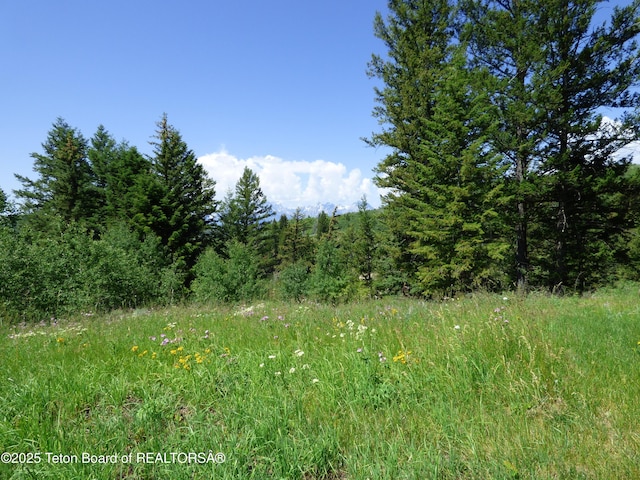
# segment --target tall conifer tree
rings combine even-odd
[[[14,191],[17,197],[23,199],[22,209],[36,216],[41,227],[46,223],[48,215],[57,215],[65,221],[79,221],[90,215],[92,202],[91,197],[93,175],[87,157],[87,141],[78,130],[73,128],[63,118],[58,118],[49,132],[46,140],[42,145],[43,153],[31,153],[34,160],[34,171],[39,175],[35,181],[20,175],[15,175],[24,188]]]
[[[207,225],[216,209],[214,183],[183,140],[178,130],[167,122],[167,116],[163,115],[162,119],[158,122],[155,139],[152,143],[154,154],[150,157],[152,177],[147,178],[138,188],[141,194],[138,198],[136,208],[140,210],[134,219],[140,226],[157,234],[168,248],[175,262],[184,262],[187,268],[192,266],[205,245]]]
[[[385,87],[377,92],[378,106],[374,113],[388,128],[369,139],[370,144],[391,146],[393,150],[378,166],[377,184],[391,190],[384,200],[396,227],[401,264],[406,270],[413,271],[417,284],[414,290],[426,293],[448,293],[478,286],[498,287],[501,283],[507,251],[502,226],[496,208],[505,203],[505,193],[500,183],[502,168],[499,160],[487,148],[486,132],[492,128],[491,108],[482,90],[482,77],[468,70],[463,52],[456,39],[456,10],[448,1],[389,1],[391,15],[385,23],[379,14],[376,18],[376,35],[384,41],[388,49],[388,60],[374,55],[369,72],[384,81]]]
[[[623,214],[612,200],[612,193],[623,190],[626,161],[613,155],[620,147],[636,138],[630,108],[637,107],[639,95],[631,93],[638,84],[638,50],[635,40],[640,30],[637,0],[623,9],[617,9],[607,25],[595,25],[595,16],[601,0],[463,0],[465,16],[464,36],[470,46],[469,54],[476,66],[487,70],[495,80],[489,95],[497,108],[500,127],[491,138],[492,147],[512,163],[511,177],[515,182],[517,220],[514,224],[516,231],[516,260],[519,285],[525,284],[528,271],[536,271],[537,279],[553,286],[584,288],[588,282],[588,272],[611,262],[612,247],[624,224]],[[621,121],[603,122],[602,107],[618,109]]]

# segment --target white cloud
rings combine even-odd
[[[633,163],[640,163],[640,141],[631,141],[634,137],[633,131],[629,130],[621,133],[627,133],[629,139],[629,143],[615,153],[615,157],[625,157],[630,155]],[[605,131],[612,133],[619,129],[622,125],[620,121],[603,115],[600,128]]]
[[[635,141],[630,143],[615,153],[620,156],[626,156],[631,155],[633,164],[634,163],[640,164],[640,141]]]
[[[222,148],[220,151],[202,156],[198,160],[206,169],[210,177],[216,181],[216,190],[218,198],[223,198],[229,190],[233,189],[246,165],[259,176],[261,188],[271,203],[278,203],[290,208],[312,206],[321,203],[332,203],[338,205],[350,205],[358,202],[364,194],[369,204],[375,207],[380,206],[380,192],[370,178],[363,177],[362,172],[356,168],[350,170],[343,164],[323,160],[307,161],[295,161],[285,160],[271,155],[250,157],[246,159],[239,159]]]

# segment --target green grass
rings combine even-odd
[[[191,479],[285,478],[297,479],[640,479],[640,308],[637,285],[580,298],[560,298],[534,295],[524,298],[481,295],[437,304],[398,298],[333,307],[310,304],[255,304],[250,311],[237,307],[189,307],[121,313],[53,324],[0,327],[0,451],[12,453],[14,459],[33,463],[0,464],[0,478]],[[83,453],[90,455],[118,455],[118,463],[82,463]],[[205,463],[187,462],[189,452],[200,454]],[[70,463],[56,463],[53,454],[69,455]],[[225,463],[214,462],[213,453],[223,452]],[[155,463],[141,462],[148,451]]]

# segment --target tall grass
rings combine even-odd
[[[237,307],[185,307],[154,311],[136,311],[35,326],[3,327],[0,332],[0,401],[0,450],[15,454],[8,460],[33,460],[40,452],[40,463],[1,463],[0,478],[191,479],[281,478],[292,479],[609,479],[640,478],[640,433],[636,421],[640,416],[640,307],[637,287],[630,286],[582,298],[477,296],[435,304],[399,298],[332,307],[310,304],[272,304]],[[65,454],[70,463],[54,463],[54,454]],[[82,452],[95,456],[90,463],[82,463]],[[205,463],[186,461],[190,451]],[[117,453],[116,464],[104,462]],[[120,461],[130,453],[132,461]]]

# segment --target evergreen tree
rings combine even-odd
[[[5,192],[0,188],[0,227],[9,226],[14,226],[16,221],[16,215],[13,204],[9,200]]]
[[[328,233],[330,224],[330,218],[326,212],[323,210],[319,212],[317,217],[315,233],[317,238],[321,238],[324,235]]]
[[[374,55],[370,73],[384,81],[386,88],[377,91],[378,108],[373,113],[390,128],[370,138],[370,144],[391,146],[393,150],[377,167],[377,184],[390,190],[384,201],[396,228],[398,261],[404,269],[414,274],[415,282],[421,292],[428,293],[468,290],[479,285],[497,287],[503,274],[507,247],[496,209],[505,202],[506,193],[500,184],[502,168],[498,159],[487,148],[486,132],[492,128],[491,107],[481,92],[483,77],[467,68],[465,55],[455,37],[456,11],[447,0],[437,2],[391,1],[388,6],[392,14],[385,24],[379,13],[376,19],[376,34],[388,46],[388,61]]]
[[[39,226],[44,227],[48,215],[57,215],[65,221],[79,221],[91,215],[93,175],[87,156],[87,142],[79,131],[69,126],[62,118],[58,118],[49,132],[46,140],[42,145],[44,153],[31,153],[34,160],[34,171],[39,175],[35,181],[20,175],[15,175],[24,188],[14,191],[17,197],[23,199],[22,207],[25,212],[32,214]]]
[[[605,280],[614,269],[617,238],[630,227],[624,205],[615,195],[626,191],[630,185],[625,175],[630,159],[617,157],[615,153],[626,144],[637,139],[637,125],[630,109],[639,105],[640,93],[632,93],[640,79],[639,49],[635,43],[640,29],[640,2],[636,1],[623,8],[616,8],[608,25],[592,26],[599,2],[595,0],[566,1],[550,1],[546,12],[548,29],[551,33],[545,52],[541,83],[548,85],[550,93],[546,96],[548,135],[542,147],[545,159],[541,169],[545,185],[545,193],[550,217],[542,220],[553,225],[551,236],[554,240],[554,262],[550,284],[582,290]],[[605,122],[600,112],[603,107],[621,110],[621,118]]]
[[[299,261],[309,264],[313,253],[313,248],[311,239],[306,231],[304,220],[305,218],[300,208],[297,208],[292,217],[287,223],[287,227],[284,233],[281,254],[283,263],[287,265],[295,263]]]
[[[91,139],[88,151],[88,159],[90,164],[92,176],[91,208],[92,212],[92,216],[88,221],[93,229],[104,229],[108,221],[109,212],[107,206],[107,193],[109,186],[109,180],[110,172],[114,170],[114,164],[117,154],[117,146],[115,140],[102,124]]]
[[[487,93],[496,107],[498,126],[492,134],[491,147],[511,164],[508,177],[510,190],[514,194],[513,225],[515,232],[515,281],[519,289],[526,290],[528,283],[528,273],[531,267],[529,256],[529,226],[531,214],[531,206],[536,204],[537,187],[534,182],[537,178],[533,172],[540,159],[536,151],[536,143],[543,131],[542,120],[544,112],[537,107],[535,99],[537,87],[532,80],[536,64],[540,59],[545,36],[545,24],[541,17],[541,2],[533,0],[508,0],[504,1],[482,0],[461,1],[464,15],[463,37],[469,47],[469,54],[473,65],[488,72],[493,83],[487,85]]]
[[[221,212],[220,221],[225,240],[235,240],[254,247],[262,254],[264,253],[263,245],[267,220],[274,215],[272,208],[262,190],[260,186],[259,177],[250,168],[245,167],[242,175],[235,185],[234,193],[227,195]]]
[[[165,114],[157,125],[156,140],[152,142],[153,154],[150,159],[152,177],[145,177],[136,185],[139,193],[134,204],[138,212],[134,218],[135,223],[144,230],[151,231],[159,236],[163,244],[167,246],[175,262],[184,263],[187,268],[192,266],[205,245],[206,239],[207,225],[216,209],[214,183],[208,176],[202,165],[198,163],[194,153],[189,149],[178,131],[168,123],[167,116]]]
[[[387,59],[374,54],[369,65],[368,75],[383,80],[384,88],[374,88],[378,105],[372,113],[385,128],[382,132],[373,134],[367,141],[372,147],[385,146],[391,147],[391,153],[380,162],[376,168],[378,174],[375,180],[378,186],[389,189],[383,201],[390,230],[397,248],[393,250],[395,265],[411,278],[417,267],[424,259],[410,249],[412,237],[406,230],[412,219],[409,203],[412,192],[405,187],[406,179],[412,175],[411,170],[421,157],[420,145],[426,130],[425,120],[432,115],[434,99],[432,94],[440,71],[447,59],[447,52],[452,38],[453,12],[447,0],[438,0],[429,4],[419,1],[392,0],[387,3],[390,14],[386,22],[380,13],[375,14],[374,35],[383,41],[387,49]],[[399,287],[408,280],[398,278]]]
[[[377,255],[376,242],[372,215],[365,195],[358,203],[358,226],[357,237],[353,246],[355,259],[358,266],[358,272],[359,276],[365,283],[368,289],[372,290],[372,284],[374,268],[374,262]]]
[[[146,186],[156,184],[155,178],[151,170],[151,161],[143,156],[135,147],[129,146],[125,141],[117,145],[107,173],[107,179],[105,191],[106,211],[106,217],[111,220],[124,221],[133,225],[133,219],[139,211],[139,206],[147,204],[147,195]]]
[[[616,10],[608,25],[594,26],[594,17],[601,0],[492,1],[463,1],[466,18],[465,39],[469,41],[469,52],[476,66],[486,69],[495,81],[487,92],[497,108],[500,128],[492,135],[491,146],[512,163],[511,176],[515,181],[518,285],[526,284],[526,275],[532,266],[539,278],[549,284],[584,288],[588,272],[611,261],[609,239],[623,228],[623,215],[610,200],[613,193],[621,189],[626,162],[611,155],[635,137],[628,134],[632,117],[627,109],[638,104],[638,96],[630,93],[638,83],[637,47],[634,42],[639,30],[637,1],[625,8]],[[602,106],[622,109],[622,121],[605,125],[599,113]]]

